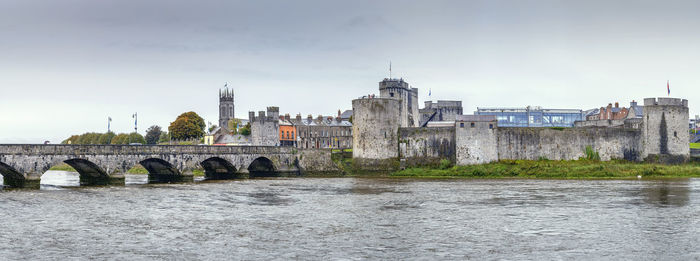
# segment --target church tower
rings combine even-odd
[[[225,84],[225,88],[219,90],[219,126],[227,130],[228,130],[228,124],[229,120],[234,119],[234,98],[233,89],[229,89]]]

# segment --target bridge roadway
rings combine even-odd
[[[193,169],[204,169],[206,179],[226,179],[276,175],[280,173],[329,172],[338,170],[337,165],[332,162],[329,149],[301,149],[290,147],[246,146],[192,146],[170,145],[35,145],[11,144],[9,145],[0,145],[0,170],[6,187],[25,188],[39,188],[41,176],[52,167],[62,163],[67,163],[79,173],[81,185],[124,185],[124,173],[137,164],[141,164],[149,173],[149,183],[193,181]]]

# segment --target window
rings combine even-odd
[[[475,127],[475,123],[473,122],[472,121],[470,125],[473,129]]]
[[[293,131],[292,131],[291,135],[292,133],[292,139],[295,139],[295,135]]]
[[[489,129],[493,129],[493,124],[489,124]]]
[[[462,123],[464,122],[460,123],[460,127],[463,128],[464,128],[464,123]]]
[[[390,97],[394,97],[394,93],[390,93]]]

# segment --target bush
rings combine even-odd
[[[451,167],[452,167],[452,162],[450,160],[446,159],[441,159],[439,163],[439,169],[447,169]]]
[[[599,153],[594,150],[593,150],[591,146],[586,146],[585,150],[586,158],[586,159],[596,161],[600,161],[600,158]]]

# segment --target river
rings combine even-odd
[[[700,259],[700,179],[652,180],[510,180],[347,178],[280,178],[220,181],[199,181],[188,184],[147,184],[145,175],[127,175],[127,187],[78,187],[78,173],[49,171],[42,180],[42,190],[0,190],[0,257],[5,260],[67,259],[168,260],[308,259],[319,260],[390,259],[394,260],[437,259],[602,259],[681,260]]]

